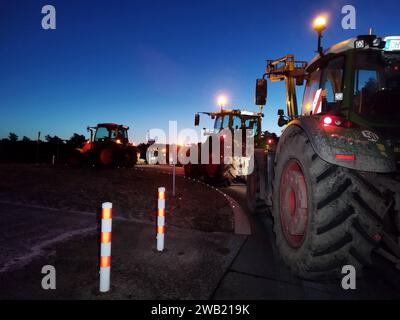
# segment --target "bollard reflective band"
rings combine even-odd
[[[102,268],[106,268],[110,267],[110,265],[111,257],[109,256],[102,256],[100,259],[100,267]]]
[[[165,226],[163,225],[158,225],[157,228],[157,233],[160,234],[164,234],[165,232]]]
[[[102,232],[101,235],[101,243],[105,244],[106,243],[111,243],[111,232]]]
[[[158,208],[158,216],[165,216],[165,208]]]
[[[103,208],[102,211],[102,219],[111,219],[112,217],[112,208]]]

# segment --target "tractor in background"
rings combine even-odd
[[[275,150],[255,149],[255,167],[248,180],[247,203],[252,212],[272,213],[276,243],[280,255],[296,276],[309,279],[340,277],[343,265],[352,265],[359,271],[372,263],[371,255],[374,251],[400,267],[400,36],[361,35],[339,43],[324,51],[321,46],[321,35],[325,27],[322,18],[314,26],[319,35],[317,56],[308,63],[296,60],[292,54],[276,60],[268,60],[264,77],[256,81],[256,105],[265,105],[267,96],[267,81],[285,81],[287,113],[278,109],[278,125],[285,127]],[[301,85],[306,81],[300,113],[297,106],[296,85]]]
[[[90,139],[86,141],[82,147],[76,149],[69,162],[72,165],[88,164],[106,167],[125,167],[130,168],[134,167],[137,162],[137,149],[133,144],[129,143],[128,136],[129,127],[113,123],[102,123],[92,127],[88,126],[87,129],[90,134]]]
[[[198,126],[200,122],[200,114],[208,115],[214,122],[214,128],[212,131],[204,129],[204,133],[206,137],[204,144],[208,144],[208,155],[209,159],[208,164],[201,164],[202,143],[198,143],[198,164],[191,163],[184,165],[185,176],[196,179],[203,178],[206,183],[218,186],[228,186],[235,180],[246,180],[247,176],[246,170],[250,158],[245,156],[246,150],[245,138],[246,130],[251,130],[254,138],[254,145],[261,148],[268,143],[272,145],[276,143],[277,137],[268,133],[262,132],[261,127],[262,112],[253,112],[237,109],[222,109],[218,112],[200,112],[195,115],[195,126]],[[224,130],[228,130],[231,134],[234,138],[234,131],[242,128],[242,144],[238,145],[232,144],[232,154],[234,154],[235,148],[239,148],[242,156],[236,157],[232,157],[230,163],[224,163],[224,135],[220,133]],[[220,139],[220,149],[219,151],[221,162],[216,164],[212,161],[214,149],[213,151],[211,139]]]

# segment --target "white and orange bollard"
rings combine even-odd
[[[110,274],[111,252],[112,218],[112,203],[107,202],[102,204],[101,229],[101,241],[100,264],[100,292],[108,292],[110,289]]]
[[[159,187],[158,190],[158,200],[157,221],[157,251],[163,251],[164,249],[165,233],[165,188],[163,187]]]

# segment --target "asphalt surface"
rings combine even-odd
[[[384,260],[376,256],[374,268],[366,271],[362,277],[358,278],[356,290],[343,290],[340,280],[329,282],[316,282],[304,281],[294,277],[281,260],[275,248],[271,217],[267,214],[254,216],[249,214],[245,204],[246,185],[236,184],[220,191],[227,194],[242,211],[234,222],[248,224],[251,232],[239,234],[216,233],[170,228],[166,241],[167,250],[160,255],[155,249],[154,225],[115,217],[113,224],[112,282],[110,294],[100,295],[98,291],[98,244],[99,222],[97,213],[75,212],[1,202],[0,210],[0,299],[62,299],[66,298],[83,299],[290,299],[400,299],[400,272]],[[40,283],[42,278],[41,267],[47,264],[54,265],[57,270],[57,290],[51,291],[42,290]],[[171,174],[172,166],[145,166],[137,169],[150,170]],[[183,168],[176,167],[177,179],[183,179]]]
[[[113,217],[111,273],[111,290],[104,294],[99,294],[99,223],[97,214],[56,210],[35,206],[9,204],[2,202],[0,206],[1,223],[0,228],[0,285],[0,299],[209,299],[245,240],[243,236],[235,235],[230,233],[208,232],[171,227],[167,226],[165,238],[165,249],[162,253],[156,250],[155,227],[151,224],[140,223],[124,218]],[[42,268],[47,265],[54,266],[56,271],[56,290],[43,290],[41,284],[43,276]]]

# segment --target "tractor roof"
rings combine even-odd
[[[253,112],[245,110],[237,109],[223,109],[223,110],[216,112],[202,112],[200,113],[206,114],[210,116],[227,115],[231,114],[236,115],[246,116],[253,117],[258,117],[263,116],[263,114],[258,112]]]
[[[121,125],[113,123],[100,123],[96,126],[101,127],[114,128],[121,128],[121,127],[127,130],[129,129],[129,127],[124,125]]]
[[[368,49],[378,50],[391,51],[400,50],[400,48],[392,49],[390,45],[390,41],[400,41],[400,36],[386,36],[378,37],[375,35],[360,35],[338,43],[324,50],[324,56],[331,54],[338,54],[350,50],[355,49],[359,50]],[[308,63],[307,72],[310,67],[322,57],[318,54]]]

